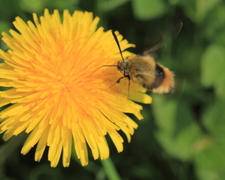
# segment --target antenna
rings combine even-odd
[[[121,48],[117,37],[115,33],[116,32],[112,30],[112,34],[115,40],[119,50],[122,60],[124,61],[124,57],[123,57]]]
[[[120,45],[117,37],[115,33],[116,32],[112,30],[112,34],[115,40],[119,50],[122,60],[124,61],[124,59]],[[97,70],[103,67],[119,67],[116,65],[104,65],[100,67],[97,69]]]

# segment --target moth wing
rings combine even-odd
[[[156,58],[160,56],[164,52],[167,47],[166,43],[164,42],[167,36],[172,35],[173,39],[177,39],[176,38],[179,34],[183,26],[183,25],[182,21],[178,20],[175,20],[171,26],[170,26],[169,30],[165,30],[165,33],[162,33],[160,37],[154,44],[154,45],[149,48],[142,53],[142,55],[146,56],[150,56],[154,58]]]
[[[149,49],[144,51],[143,54],[145,56],[149,56],[153,58],[157,58],[158,57],[163,53],[163,49],[166,49],[167,46],[166,45],[164,42],[161,41],[159,42],[155,45]]]

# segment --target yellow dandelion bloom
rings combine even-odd
[[[0,107],[4,107],[0,114],[0,133],[4,133],[4,141],[25,131],[29,135],[21,151],[23,155],[27,153],[36,145],[35,160],[39,162],[46,147],[48,147],[48,159],[53,167],[57,166],[59,160],[62,155],[62,162],[64,167],[69,166],[72,147],[75,151],[83,166],[88,164],[88,149],[89,147],[94,159],[105,159],[109,157],[109,148],[106,139],[106,135],[111,138],[118,152],[123,151],[123,140],[118,131],[124,132],[129,142],[137,124],[124,113],[130,113],[135,115],[138,119],[142,119],[140,111],[143,107],[128,99],[131,99],[145,103],[150,103],[152,98],[144,94],[145,90],[137,84],[131,83],[128,94],[128,88],[127,79],[123,79],[120,83],[114,84],[122,75],[115,67],[100,67],[106,65],[115,65],[121,59],[118,48],[110,31],[105,32],[102,27],[97,28],[99,17],[93,18],[93,14],[89,12],[76,11],[71,15],[66,9],[61,18],[57,9],[51,15],[48,10],[45,10],[44,15],[39,18],[33,13],[33,21],[24,22],[21,18],[17,17],[13,23],[17,31],[9,30],[10,35],[3,33],[3,40],[10,49],[6,52],[0,50],[0,56],[4,61],[0,66],[0,86],[5,87],[11,87],[6,90],[0,92]],[[134,46],[122,38],[118,32],[117,34],[122,50]],[[124,52],[125,57],[133,55],[128,52]]]

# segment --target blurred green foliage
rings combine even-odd
[[[30,20],[32,12],[43,14],[43,8],[64,10],[69,9],[71,13],[75,10],[92,11],[101,18],[101,25],[108,29],[118,30],[127,39],[132,43],[136,44],[137,48],[131,50],[138,53],[152,45],[157,38],[166,36],[167,49],[163,55],[158,61],[173,70],[176,75],[176,92],[172,95],[153,95],[153,104],[144,106],[144,112],[145,120],[139,121],[139,127],[136,131],[130,144],[125,142],[124,152],[118,154],[112,145],[111,152],[111,157],[121,179],[126,180],[204,180],[223,180],[225,176],[225,96],[224,92],[225,86],[225,2],[221,0],[116,0],[57,0],[53,1],[49,0],[0,0],[0,31],[8,31],[12,26],[12,22],[17,15],[26,20]],[[50,169],[46,154],[41,163],[33,162],[34,150],[24,157],[20,153],[21,144],[16,144],[17,140],[13,139],[7,142],[0,141],[0,180],[63,180],[77,179],[82,180],[95,179],[99,180],[106,179],[106,172],[100,161],[93,161],[86,167],[82,167],[73,160],[69,168],[59,167]],[[183,22],[183,28],[176,39],[171,38],[173,31],[173,22],[179,19]],[[6,48],[2,43],[1,49]],[[9,149],[13,149],[12,153]]]

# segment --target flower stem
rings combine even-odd
[[[108,177],[109,180],[121,180],[121,179],[111,159],[109,157],[108,159],[104,160],[101,161],[102,164],[107,177]]]

